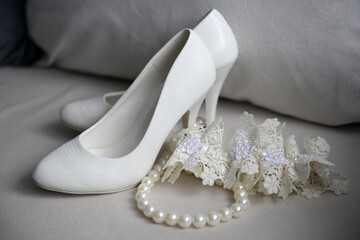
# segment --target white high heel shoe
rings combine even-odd
[[[235,36],[229,25],[221,14],[215,9],[211,10],[199,24],[193,29],[203,41],[208,48],[213,57],[216,70],[216,81],[205,97],[206,101],[206,121],[208,125],[215,121],[217,104],[221,89],[226,79],[238,56],[238,48]],[[195,122],[201,105],[198,108],[189,114],[188,126],[193,126]]]
[[[238,55],[238,51],[237,42],[233,33],[230,27],[222,15],[215,9],[213,9],[203,18],[193,30],[194,30],[207,46],[214,59],[216,70],[216,80],[214,85],[204,98],[206,98],[206,119],[208,125],[215,120],[217,103],[221,89]],[[104,98],[100,97],[68,104],[61,110],[60,115],[61,121],[70,127],[80,131],[83,131],[91,126],[96,122],[95,118],[99,119],[109,110],[109,106],[104,103]],[[185,116],[184,121],[184,127],[192,126],[194,124],[203,101],[199,100],[198,104],[193,107],[192,111]],[[110,94],[114,100],[121,97],[124,92],[114,92]],[[91,116],[91,120],[85,120],[80,118],[87,118]],[[112,101],[113,105],[117,101]]]
[[[59,116],[61,122],[70,128],[81,132],[85,130],[93,125],[103,116],[111,109],[124,93],[124,91],[120,91],[118,92],[112,92],[104,94],[103,96],[95,97],[83,100],[73,102],[64,106],[60,111]]]
[[[134,186],[144,177],[151,168],[161,147],[169,133],[180,118],[203,96],[207,93],[214,83],[216,75],[214,61],[208,49],[194,31],[186,29],[179,33],[174,37],[153,57],[130,87],[108,113],[89,129],[51,153],[40,162],[33,173],[33,178],[40,187],[50,190],[68,193],[81,194],[93,194],[114,192],[124,190]]]

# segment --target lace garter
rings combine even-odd
[[[215,183],[228,190],[237,182],[242,182],[250,196],[259,192],[268,195],[274,194],[285,199],[290,193],[295,192],[309,199],[318,197],[323,192],[327,190],[333,191],[337,196],[348,192],[348,181],[346,177],[332,169],[333,164],[327,160],[330,152],[330,147],[326,141],[320,137],[315,138],[305,137],[303,143],[305,152],[301,153],[298,145],[293,135],[284,140],[281,132],[285,125],[280,123],[277,119],[268,119],[259,125],[255,124],[253,115],[246,112],[239,118],[237,127],[233,129],[224,142],[224,121],[220,118],[209,126],[202,125],[191,128],[183,129],[174,136],[168,145],[171,155],[164,167],[165,172],[161,180],[174,183],[183,170],[192,173],[198,178],[202,179],[202,184],[211,186]]]

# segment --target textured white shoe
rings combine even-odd
[[[144,177],[151,168],[161,147],[169,133],[177,122],[188,110],[192,111],[192,106],[197,104],[214,84],[216,75],[214,61],[208,49],[201,39],[192,30],[186,29],[177,34],[153,57],[133,83],[116,104],[97,123],[75,138],[51,153],[40,162],[33,173],[33,178],[39,186],[50,190],[68,193],[81,194],[109,193],[124,190],[134,186]]]
[[[233,33],[230,27],[222,15],[215,9],[214,9],[208,13],[193,30],[194,30],[207,46],[214,59],[215,64],[217,71],[216,81],[214,85],[208,93],[206,97],[206,119],[208,124],[214,121],[215,117],[218,98],[222,87],[238,55],[238,51],[237,42]],[[105,98],[99,97],[72,103],[64,107],[60,113],[60,117],[61,121],[70,127],[77,130],[82,131],[90,127],[110,109],[109,104],[105,104]],[[202,104],[198,104],[191,113],[186,116],[185,127],[188,123],[191,127],[194,124],[200,108]],[[111,96],[113,104],[122,96],[123,92],[111,92]]]
[[[116,92],[105,93],[102,97],[95,97],[83,100],[73,102],[64,106],[60,111],[59,116],[61,122],[70,128],[81,132],[85,130],[96,123],[99,119],[107,113],[120,98],[124,93],[124,91],[120,91]]]

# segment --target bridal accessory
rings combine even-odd
[[[165,171],[161,181],[167,180],[173,184],[182,171],[190,172],[202,180],[204,185],[219,185],[226,189],[230,189],[237,182],[242,182],[250,195],[261,193],[268,195],[274,194],[285,199],[290,193],[295,192],[307,198],[316,198],[326,190],[333,191],[337,196],[348,192],[348,179],[331,168],[335,165],[327,160],[330,153],[330,147],[326,141],[320,137],[315,138],[305,137],[303,141],[304,147],[304,152],[302,152],[293,135],[284,140],[281,132],[285,125],[280,123],[277,119],[268,119],[260,125],[254,123],[254,116],[245,112],[239,119],[237,127],[232,130],[224,144],[224,123],[221,118],[214,122],[209,127],[201,126],[184,129],[175,135],[168,146],[172,154],[164,167]]]
[[[244,214],[244,211],[247,210],[250,205],[247,193],[244,186],[239,182],[233,185],[231,189],[234,194],[234,203],[230,206],[224,207],[217,211],[211,211],[207,214],[199,213],[192,216],[186,213],[180,214],[173,212],[166,212],[152,205],[150,199],[150,194],[155,184],[159,182],[164,173],[163,169],[166,165],[168,159],[168,155],[166,152],[155,165],[145,178],[141,182],[137,189],[135,197],[138,209],[147,217],[152,219],[155,223],[165,223],[170,226],[174,226],[178,225],[183,228],[187,228],[192,225],[196,228],[203,228],[206,224],[210,226],[215,226],[222,222],[228,222],[233,218],[237,218]]]
[[[165,139],[178,121],[187,112],[192,112],[214,84],[216,75],[214,61],[207,47],[194,31],[185,29],[172,38],[149,62],[137,78],[116,104],[94,125],[74,139],[65,144],[45,157],[38,165],[33,174],[33,178],[40,187],[50,190],[76,194],[97,194],[121,191],[136,186],[151,168]]]
[[[250,205],[248,195],[254,195],[259,192],[268,195],[276,195],[285,199],[290,193],[295,192],[309,199],[318,197],[323,192],[327,190],[332,191],[337,195],[348,193],[348,179],[331,168],[335,165],[327,160],[330,152],[330,148],[326,141],[320,137],[313,139],[309,137],[304,137],[304,148],[305,152],[301,153],[293,135],[284,140],[281,132],[285,125],[280,123],[277,119],[268,119],[260,125],[255,123],[253,115],[244,112],[239,119],[238,126],[232,130],[224,143],[224,123],[221,118],[215,121],[209,126],[199,124],[194,127],[183,129],[175,135],[165,148],[171,153],[165,153],[139,185],[135,197],[138,209],[147,217],[152,218],[155,223],[165,223],[171,226],[178,225],[183,228],[187,228],[192,225],[197,228],[201,228],[207,225],[214,226],[240,216]],[[218,211],[212,211],[205,215],[201,213],[191,216],[187,214],[180,214],[173,212],[166,213],[152,205],[150,199],[150,193],[155,184],[160,181],[167,181],[174,183],[183,171],[202,180],[203,185],[217,185],[234,192],[235,203]]]
[[[213,58],[216,70],[216,78],[215,82],[209,91],[198,102],[192,109],[192,111],[187,113],[184,117],[184,127],[193,126],[204,98],[206,99],[206,119],[209,124],[215,120],[217,103],[221,89],[238,55],[238,48],[236,39],[230,27],[222,15],[214,8],[201,20],[193,30],[201,39],[207,47]],[[96,97],[71,103],[63,107],[60,112],[60,120],[66,125],[75,130],[82,131],[90,127],[106,113],[117,101],[123,94],[123,92],[113,92],[104,95],[103,97]]]
[[[124,93],[124,91],[120,91],[114,92],[107,93],[99,97],[95,97],[83,100],[73,102],[66,105],[60,110],[59,117],[61,122],[70,128],[81,132],[85,130],[93,125],[111,109]]]

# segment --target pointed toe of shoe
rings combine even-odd
[[[33,179],[39,187],[53,191],[74,194],[99,194],[116,192],[128,189],[137,185],[144,173],[134,169],[131,164],[115,159],[110,159],[102,158],[91,153],[82,147],[78,137],[63,145],[42,159],[33,172]]]
[[[49,154],[43,159],[39,163],[35,169],[32,176],[37,185],[45,189],[60,192],[77,194],[88,193],[86,192],[92,193],[92,188],[91,183],[87,175],[90,171],[85,168],[89,166],[86,163],[86,155],[81,154],[81,149],[78,145],[78,138],[75,138]]]
[[[67,186],[66,185],[64,180],[66,179],[60,177],[59,173],[55,167],[55,165],[48,158],[44,158],[37,166],[33,172],[32,176],[37,185],[42,188],[49,190],[62,192],[66,192],[66,188],[63,186]]]
[[[111,107],[104,103],[102,97],[96,97],[94,98],[88,99],[71,103],[66,105],[61,109],[59,115],[61,123],[62,122],[69,127],[75,130],[79,131],[83,131],[90,127],[98,121]]]
[[[75,193],[82,190],[81,184],[78,177],[76,175],[76,170],[73,165],[71,158],[66,154],[70,148],[68,146],[70,142],[69,142],[51,153],[41,160],[33,172],[32,176],[37,185],[45,189],[53,191],[69,193]]]

